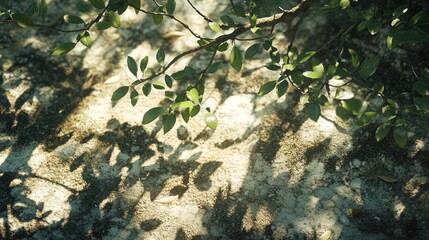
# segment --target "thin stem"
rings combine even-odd
[[[287,51],[286,56],[289,56],[289,53],[293,46],[293,45],[296,35],[298,28],[301,23],[303,18],[301,17],[295,25],[287,31],[288,34],[291,30],[292,32],[292,34],[290,42],[288,46],[288,47]],[[288,57],[288,63],[290,63],[290,59]]]
[[[235,8],[235,5],[233,1],[231,0],[230,1],[230,5],[231,3],[232,8]]]
[[[209,22],[213,22],[213,20],[212,20],[203,14],[192,4],[190,0],[187,0],[187,1],[192,8],[203,18],[204,18],[205,21]]]
[[[206,67],[200,74],[201,74],[199,79],[198,82],[201,81],[211,65],[212,65],[214,59],[217,53],[217,50],[215,50],[212,55],[210,60]]]
[[[57,21],[56,20],[54,24],[49,24],[45,25],[41,24],[35,24],[31,26],[33,27],[40,28],[44,29],[57,31],[66,33],[79,32],[86,31],[90,29],[93,25],[99,21],[107,9],[108,9],[109,5],[107,5],[97,16],[97,17],[87,24],[85,27],[77,29],[63,29],[55,27]],[[7,21],[0,22],[0,24],[3,23],[7,23],[16,22],[13,20],[5,20]]]
[[[156,7],[162,7],[162,5],[160,4],[155,0],[152,1],[158,6]]]
[[[237,38],[234,40],[241,41],[252,41],[259,40],[267,38],[269,38],[272,34],[275,26],[272,26],[270,31],[267,35],[253,38]]]
[[[202,37],[198,34],[193,31],[188,25],[181,20],[177,18],[173,15],[167,14],[169,13],[159,12],[152,12],[142,9],[143,8],[138,9],[136,8],[137,10],[146,14],[153,15],[160,15],[168,17],[173,20],[179,23],[185,28],[195,37],[199,39],[211,40],[212,39]],[[133,5],[128,5],[131,6]]]
[[[345,30],[344,31],[344,26],[341,28],[339,32],[335,35],[327,42],[318,49],[316,54],[320,53],[321,52],[331,45],[333,42],[339,38],[343,37],[343,36],[351,31],[357,24],[358,23],[355,23],[353,24]]]

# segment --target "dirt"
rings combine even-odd
[[[224,65],[219,72],[207,79],[203,108],[210,107],[219,119],[219,128],[215,131],[206,128],[202,115],[186,123],[179,119],[173,130],[164,135],[159,121],[146,125],[141,124],[143,112],[162,103],[163,91],[154,91],[149,98],[141,96],[137,105],[133,108],[127,98],[112,104],[110,95],[117,88],[131,83],[133,79],[126,66],[126,56],[130,55],[137,59],[150,55],[152,65],[157,48],[162,45],[167,49],[167,61],[180,51],[196,45],[191,36],[161,41],[158,37],[171,30],[186,32],[180,26],[167,22],[155,28],[150,18],[127,11],[122,18],[124,28],[97,33],[91,50],[79,47],[64,57],[50,57],[50,50],[56,44],[75,37],[45,30],[22,30],[13,25],[1,25],[0,50],[0,238],[7,239],[316,239],[329,231],[332,239],[429,239],[429,190],[427,180],[429,176],[429,153],[427,136],[417,130],[410,136],[411,142],[404,151],[389,141],[376,142],[373,136],[375,125],[357,129],[352,123],[339,121],[332,106],[323,107],[323,115],[316,124],[305,113],[296,90],[290,88],[286,96],[279,99],[273,93],[259,98],[256,93],[260,85],[277,77],[272,72],[261,68],[262,60],[247,63],[246,68],[256,70],[237,73]],[[204,54],[199,54],[179,62],[171,73],[191,63],[202,69],[210,58]],[[184,20],[193,23],[197,31],[204,33],[204,21],[184,6],[178,4],[178,11],[185,11]],[[199,7],[204,12],[212,11],[213,5],[201,3]],[[175,82],[174,89],[183,89],[188,82]],[[218,4],[219,11],[227,11],[225,4]]]

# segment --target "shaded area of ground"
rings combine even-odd
[[[415,138],[419,142],[407,151],[400,150],[388,142],[375,143],[372,136],[373,126],[353,132],[347,125],[332,123],[336,119],[329,108],[324,109],[325,118],[314,124],[307,118],[295,92],[289,92],[286,99],[258,98],[254,93],[261,82],[270,78],[263,70],[242,76],[225,70],[207,81],[207,105],[213,106],[223,123],[215,133],[206,129],[201,118],[188,125],[178,126],[168,135],[161,135],[159,123],[144,127],[140,125],[142,109],[159,103],[159,98],[147,99],[133,110],[128,103],[119,103],[113,108],[110,102],[110,94],[116,88],[127,83],[128,79],[121,79],[111,85],[99,83],[102,78],[87,73],[93,72],[73,57],[63,57],[59,62],[29,45],[23,44],[27,47],[10,56],[13,64],[9,66],[7,58],[2,58],[1,107],[2,121],[0,179],[0,234],[1,238],[71,239],[315,239],[327,230],[332,230],[334,239],[427,239],[429,234],[427,213],[429,198],[428,185],[419,185],[418,178],[428,176],[428,162],[427,140],[417,134]],[[117,51],[115,57],[128,55],[143,42],[158,46],[158,42],[146,35],[132,34],[131,46]],[[398,178],[397,183],[386,183],[377,178],[378,174]],[[154,201],[166,196],[178,196],[170,205]],[[99,75],[106,75],[114,68],[121,68],[120,64],[111,64]],[[197,63],[208,60],[197,54],[190,62]],[[14,41],[4,40],[7,47]]]

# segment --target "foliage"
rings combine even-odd
[[[413,78],[409,80],[412,86],[406,98],[402,97],[405,92],[385,92],[386,81],[380,80],[380,63],[389,64],[389,59],[381,59],[378,54],[358,49],[351,43],[347,42],[347,36],[370,38],[384,38],[386,51],[409,50],[422,45],[427,47],[429,40],[429,12],[425,3],[399,2],[389,1],[385,4],[375,1],[329,0],[324,1],[302,0],[294,6],[289,8],[282,1],[266,0],[229,1],[231,11],[209,18],[199,11],[190,0],[178,2],[174,0],[157,1],[125,0],[94,0],[80,1],[75,5],[79,15],[65,14],[61,28],[56,25],[44,25],[49,10],[46,0],[26,1],[20,5],[16,1],[0,0],[0,11],[1,23],[15,23],[22,28],[45,28],[63,32],[77,33],[76,41],[61,43],[53,49],[52,55],[61,55],[71,51],[78,43],[91,48],[92,37],[88,30],[102,31],[111,28],[121,28],[121,15],[129,8],[133,8],[136,14],[145,14],[151,17],[154,24],[158,25],[167,20],[175,21],[180,24],[195,37],[199,47],[185,51],[166,62],[167,50],[161,47],[153,58],[156,62],[154,67],[149,67],[149,55],[140,60],[127,56],[127,65],[134,78],[129,86],[121,86],[112,94],[112,101],[117,101],[129,94],[132,106],[136,105],[141,94],[147,97],[152,93],[152,89],[164,91],[167,105],[153,107],[144,114],[142,122],[146,125],[160,117],[165,133],[171,130],[178,116],[187,122],[201,111],[201,103],[204,96],[204,80],[208,75],[216,72],[224,62],[219,55],[220,51],[229,54],[229,66],[238,72],[245,68],[247,61],[251,61],[256,57],[268,60],[266,68],[278,74],[278,78],[262,84],[257,95],[265,95],[275,90],[279,98],[284,96],[291,86],[302,93],[302,101],[310,119],[317,122],[322,115],[324,106],[330,104],[335,107],[338,118],[344,121],[354,120],[355,125],[362,126],[370,124],[378,124],[375,134],[376,141],[380,141],[390,134],[398,146],[402,148],[407,146],[409,131],[414,118],[427,118],[429,111],[429,66],[418,67],[410,66],[413,70]],[[319,54],[323,49],[298,49],[294,41],[298,29],[302,22],[311,21],[311,17],[321,14],[340,14],[347,15],[348,21],[342,26],[338,26],[340,33],[332,35],[332,40],[324,45],[330,52],[338,51],[337,57]],[[180,13],[175,14],[179,4],[193,8],[207,23],[207,28],[217,33],[217,38],[203,37],[197,34],[185,23],[180,19]],[[212,57],[204,69],[197,69],[193,66],[187,66],[182,70],[172,73],[169,68],[183,57],[203,50]],[[205,122],[209,128],[215,130],[218,124],[216,116],[207,109],[205,115]],[[174,81],[192,80],[186,91],[174,90]],[[286,34],[290,44],[276,46],[275,37],[280,34]],[[339,40],[341,46],[333,47],[332,42]],[[382,104],[367,104],[378,99]],[[83,15],[91,16],[85,21]]]

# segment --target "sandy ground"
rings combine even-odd
[[[330,235],[330,239],[429,239],[428,139],[417,134],[410,136],[415,142],[403,151],[387,141],[377,143],[373,138],[374,126],[358,129],[336,119],[334,110],[329,106],[323,109],[323,117],[316,123],[307,118],[296,92],[291,88],[286,97],[278,99],[273,93],[260,98],[255,94],[261,84],[275,77],[272,72],[258,68],[260,62],[246,64],[247,69],[257,68],[252,72],[237,73],[225,66],[207,80],[203,107],[210,107],[219,118],[219,128],[214,132],[205,127],[202,115],[185,124],[181,119],[169,133],[163,135],[160,122],[141,125],[143,113],[162,102],[163,92],[154,90],[150,98],[141,96],[134,108],[126,98],[115,104],[110,101],[112,92],[119,87],[131,83],[132,79],[126,68],[126,56],[130,55],[137,59],[147,55],[153,57],[160,45],[167,47],[167,61],[181,51],[197,44],[189,37],[161,41],[158,37],[171,30],[185,31],[172,23],[155,27],[150,24],[151,19],[128,11],[122,18],[124,29],[107,31],[95,38],[93,47],[88,50],[80,47],[65,57],[48,56],[53,44],[75,37],[42,30],[19,30],[12,26],[0,26],[6,34],[0,38],[0,93],[1,97],[0,148],[0,238],[5,239],[314,239]],[[202,69],[209,57],[203,54],[183,59],[174,69],[178,70],[191,63]],[[203,27],[204,22],[188,9],[178,6],[180,11],[190,11],[184,16],[202,33],[208,30]],[[394,177],[395,183],[383,181],[380,176]],[[198,7],[207,12],[213,7],[203,3]],[[187,82],[175,82],[174,89],[186,86]],[[220,3],[218,9],[226,8]]]

